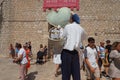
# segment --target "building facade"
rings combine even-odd
[[[48,30],[49,26],[46,20],[46,16],[50,10],[48,10],[45,12],[43,12],[43,0],[3,0],[3,1],[0,6],[0,55],[8,55],[9,51],[8,48],[10,43],[14,44],[13,45],[17,42],[19,42],[23,44],[28,41],[31,41],[33,54],[36,54],[39,49],[39,46],[42,42],[42,44],[46,45],[50,44],[50,41],[48,39],[48,34],[49,36]],[[120,41],[120,0],[80,0],[80,9],[79,11],[73,10],[80,16],[81,20],[81,25],[86,31],[89,37],[90,36],[95,37],[97,43],[101,41],[105,41],[108,39],[112,41]],[[84,42],[87,43],[87,40]]]

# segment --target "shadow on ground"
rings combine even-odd
[[[34,72],[32,72],[28,74],[26,79],[24,80],[35,80],[36,76],[34,76],[38,74],[38,72],[36,71]]]

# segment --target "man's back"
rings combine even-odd
[[[66,25],[64,30],[64,34],[67,39],[66,43],[64,47],[64,49],[73,50],[79,47],[80,43],[84,40],[86,35],[84,29],[78,24],[74,22],[71,24]],[[67,35],[67,36],[66,37],[66,35]]]

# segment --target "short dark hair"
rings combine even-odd
[[[95,42],[95,39],[93,37],[89,37],[88,40],[88,42]]]
[[[43,44],[40,44],[40,48],[43,48]]]
[[[110,43],[111,41],[110,40],[106,40],[106,43]]]
[[[16,47],[17,48],[22,48],[22,46],[19,42]]]

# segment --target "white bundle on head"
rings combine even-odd
[[[48,14],[46,18],[47,18],[48,23],[54,26],[56,26],[61,25],[59,26],[63,27],[67,24],[68,24],[69,21],[71,16],[71,10],[69,8],[65,7],[58,9],[58,11],[52,11]]]

